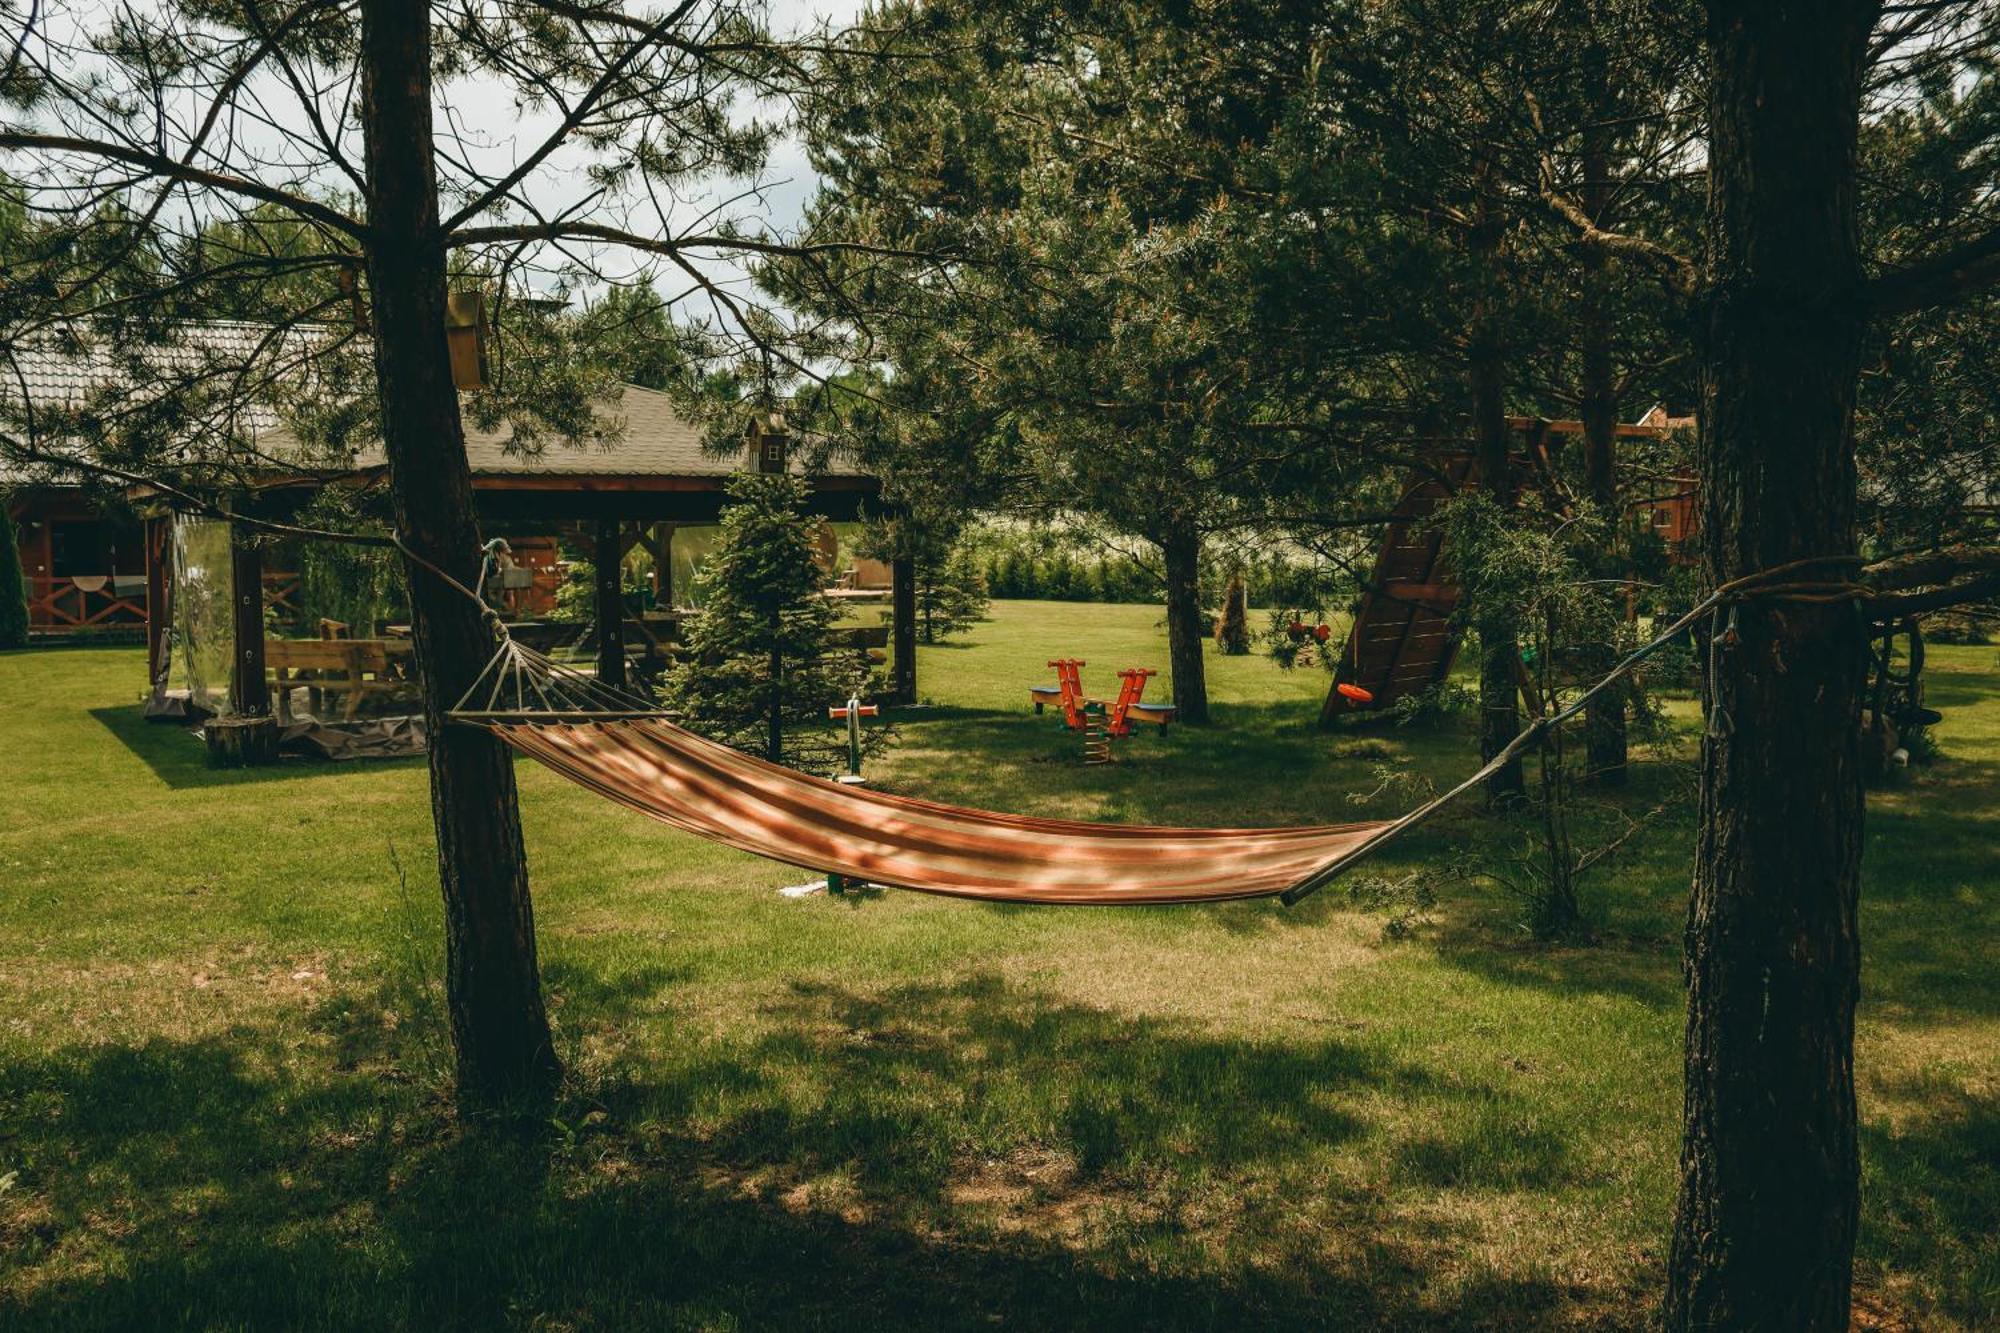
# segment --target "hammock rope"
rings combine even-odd
[[[503,632],[498,650],[446,715],[452,721],[491,726],[513,723],[556,722],[604,722],[671,717],[671,713],[640,693],[599,682],[595,677],[534,650]]]
[[[1721,585],[1557,712],[1538,719],[1459,784],[1395,819],[1324,826],[1201,829],[1043,819],[941,804],[819,779],[741,752],[683,729],[651,698],[612,687],[513,640],[492,616],[500,641],[496,654],[446,716],[455,723],[486,728],[513,748],[591,791],[678,829],[773,860],[890,887],[993,901],[1079,905],[1191,903],[1274,896],[1293,905],[1479,786],[1705,617],[1756,598],[1831,605],[1868,596],[1863,584],[1798,577],[1810,568],[1859,563],[1856,557],[1817,557],[1781,565]]]

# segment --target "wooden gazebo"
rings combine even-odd
[[[551,550],[557,532],[592,549],[596,571],[599,675],[621,682],[628,648],[620,565],[636,544],[653,555],[656,604],[672,606],[672,543],[677,528],[715,524],[725,506],[728,479],[743,470],[786,471],[807,476],[809,512],[834,522],[854,521],[880,500],[878,479],[837,464],[809,471],[794,455],[781,413],[758,413],[750,419],[739,451],[719,453],[705,446],[702,429],[679,414],[664,393],[628,384],[597,410],[620,424],[614,443],[601,447],[550,446],[530,453],[516,446],[509,427],[485,432],[466,422],[466,444],[477,508],[485,534]],[[387,466],[377,450],[363,449],[350,469],[272,476],[241,501],[259,516],[286,515],[322,486],[338,485],[367,490],[386,485]],[[899,559],[892,564],[889,702],[915,702],[916,597],[913,565]],[[246,604],[232,663],[234,696],[256,706],[268,666],[262,635],[253,629]],[[234,544],[233,586],[254,588],[267,582],[259,546],[239,541]],[[276,434],[259,445],[267,454],[284,457],[286,442]]]

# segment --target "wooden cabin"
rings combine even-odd
[[[31,632],[37,639],[78,636],[140,636],[148,618],[148,537],[143,523],[100,507],[78,487],[29,486],[14,490],[6,497],[18,544]],[[8,480],[0,475],[0,490]]]

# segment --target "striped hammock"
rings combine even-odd
[[[1462,782],[1394,820],[1287,828],[1199,828],[1106,824],[1016,816],[919,800],[818,779],[737,751],[674,725],[651,701],[611,688],[504,637],[491,663],[448,715],[454,723],[487,727],[514,748],[576,783],[666,824],[758,856],[874,884],[958,897],[1021,903],[1086,905],[1194,903],[1277,896],[1292,904],[1483,782],[1700,618],[1746,590],[1816,561],[1803,561],[1724,584],[1556,713],[1538,719]]]
[[[503,637],[500,650],[447,716],[456,724],[485,727],[515,749],[589,790],[673,827],[764,858],[876,885],[992,901],[1067,905],[1196,903],[1284,895],[1291,901],[1322,884],[1424,812],[1395,821],[1271,829],[1188,828],[1107,824],[1018,816],[934,803],[813,777],[733,749],[677,726],[654,704]]]
[[[515,749],[589,790],[674,827],[761,857],[869,883],[958,897],[1036,904],[1178,904],[1282,895],[1348,859],[1391,826],[1381,822],[1293,828],[1225,829],[1102,824],[1015,816],[929,802],[826,781],[736,751],[655,717],[550,722],[493,720],[486,724]]]

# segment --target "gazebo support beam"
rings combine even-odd
[[[658,522],[651,525],[651,533],[641,529],[640,542],[652,557],[653,565],[652,581],[655,607],[664,610],[673,610],[674,592],[672,561],[672,548],[675,524],[668,522]]]
[[[172,534],[174,519],[170,514],[157,514],[145,519],[147,657],[151,698],[163,698],[169,673],[168,632],[171,621]]]
[[[621,542],[620,523],[616,518],[604,518],[597,522],[594,557],[596,581],[595,609],[598,631],[598,680],[611,687],[622,688],[626,685],[626,660],[624,648],[624,611],[621,570],[624,547]]]
[[[203,727],[210,764],[221,767],[266,766],[278,762],[278,726],[272,711],[266,668],[262,552],[248,532],[231,524],[232,650],[228,716],[211,718]]]
[[[234,649],[230,689],[230,704],[235,715],[247,717],[269,715],[271,704],[266,669],[262,550],[241,526],[231,525],[231,553]]]

